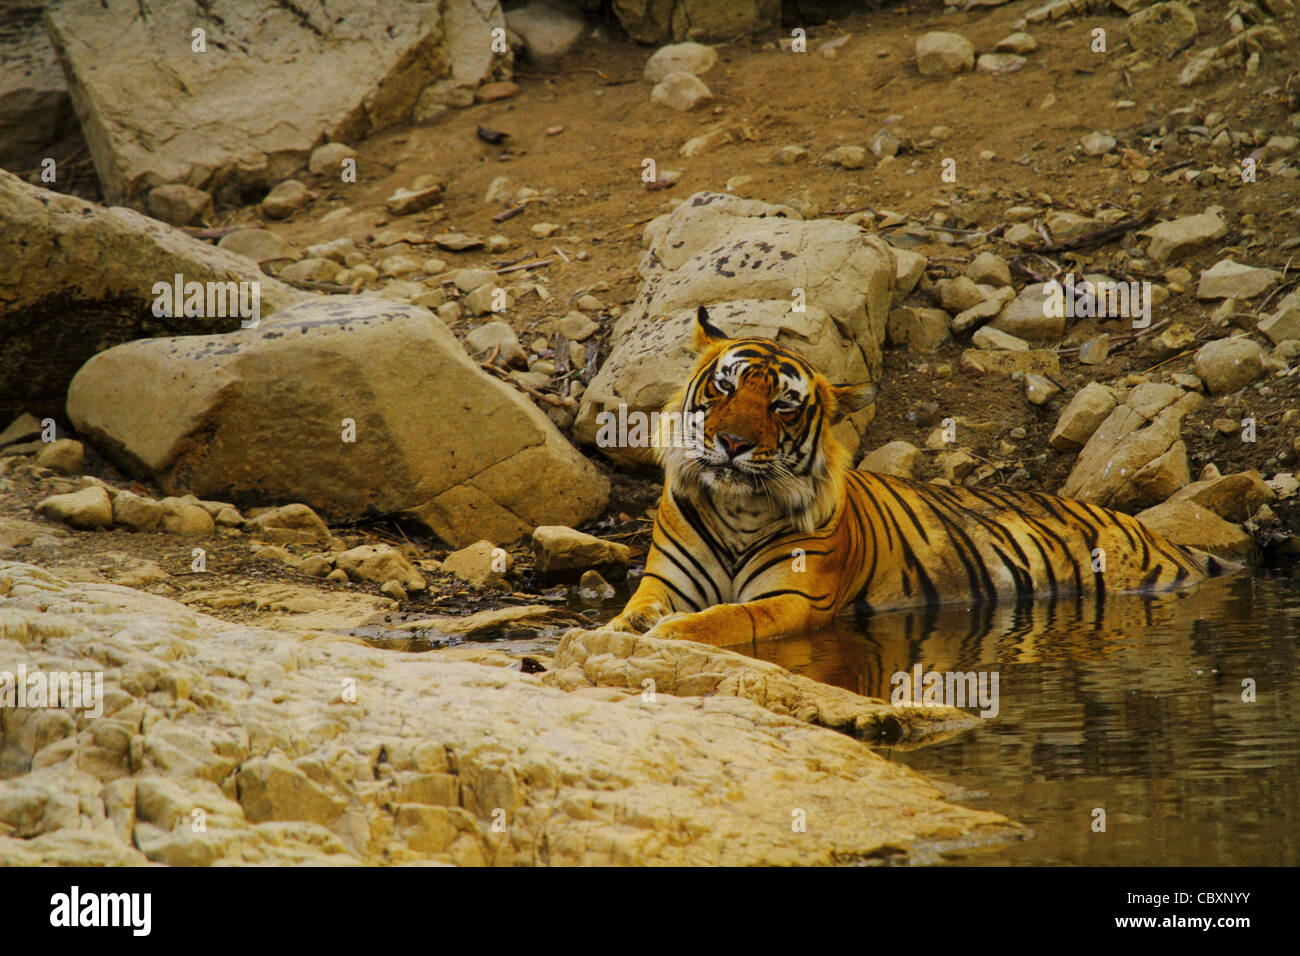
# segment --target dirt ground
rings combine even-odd
[[[1190,89],[1176,84],[1190,50],[1142,69],[1123,42],[1124,19],[1107,14],[1029,28],[1041,46],[1019,72],[924,79],[916,72],[913,51],[917,35],[931,29],[958,30],[987,52],[1033,4],[945,15],[939,2],[921,2],[809,27],[808,53],[792,54],[770,38],[719,45],[720,63],[704,77],[715,99],[695,112],[680,113],[652,104],[641,72],[651,50],[626,42],[593,39],[557,63],[519,65],[517,97],[450,112],[429,125],[384,132],[358,145],[358,183],[310,176],[314,201],[287,222],[267,224],[299,247],[348,235],[370,254],[390,228],[426,236],[452,231],[508,237],[506,253],[426,251],[456,267],[499,267],[525,259],[545,258],[550,301],[526,295],[507,317],[526,346],[590,291],[608,307],[627,307],[636,295],[643,224],[699,189],[725,191],[731,177],[751,177],[734,191],[773,202],[794,198],[830,217],[864,211],[898,213],[899,225],[878,230],[891,241],[930,256],[929,280],[955,274],[980,250],[1015,257],[1019,251],[997,237],[966,245],[967,234],[924,227],[986,230],[1005,223],[1007,207],[1021,205],[1093,215],[1108,209],[1172,218],[1222,206],[1229,235],[1180,264],[1194,275],[1225,257],[1286,272],[1282,293],[1295,286],[1300,247],[1300,180],[1262,175],[1257,183],[1186,178],[1188,170],[1231,165],[1238,151],[1212,148],[1207,137],[1170,132],[1157,152],[1149,148],[1167,114],[1183,106],[1224,113],[1233,131],[1298,135],[1287,116],[1300,108],[1300,47],[1264,54],[1256,77],[1235,71]],[[1115,383],[1148,371],[1153,381],[1190,369],[1194,345],[1171,358],[1151,352],[1145,340],[1125,342],[1102,367],[1082,366],[1069,348],[1104,326],[1084,319],[1068,330],[1061,357],[1063,395],[1043,406],[1030,405],[1020,383],[964,372],[959,361],[965,337],[925,356],[887,349],[876,418],[863,450],[900,438],[921,446],[940,418],[957,416],[993,426],[962,446],[998,467],[988,482],[1055,491],[1075,459],[1049,449],[1047,439],[1067,398],[1089,380]],[[189,574],[189,545],[165,534],[66,533],[49,563],[115,579],[140,562],[152,562],[167,575],[147,585],[225,617],[256,621],[267,608],[213,600],[214,575],[232,588],[260,580],[376,596],[378,613],[472,610],[511,601],[566,600],[562,591],[540,595],[531,578],[529,549],[515,548],[520,570],[514,596],[476,589],[442,573],[400,610],[367,586],[328,584],[250,554],[251,538],[239,531],[206,543],[210,571],[204,580]],[[1253,468],[1267,476],[1295,468],[1297,425],[1282,425],[1282,414],[1300,406],[1300,376],[1294,375],[1206,404],[1184,424],[1193,477],[1209,462],[1225,473]],[[587,530],[626,541],[642,554],[658,485],[654,474],[617,472],[604,464],[616,491],[605,519]],[[1137,269],[1131,237],[1082,251],[1018,260],[1029,271],[1099,272],[1169,285],[1161,269]],[[1154,309],[1153,321],[1187,324],[1200,343],[1222,335],[1209,316],[1218,303],[1197,301],[1194,281]],[[866,145],[886,125],[904,144],[895,162],[847,171],[819,159],[838,144]],[[447,547],[411,529],[387,524],[334,530],[346,543],[381,540],[400,545],[414,558],[440,558]],[[445,201],[424,213],[389,219],[384,199],[424,174],[446,183]],[[0,516],[33,519],[32,505],[67,480],[13,475],[0,502]],[[543,192],[543,199],[502,223],[492,221],[503,205],[483,202],[490,181],[503,174]],[[1110,131],[1126,159],[1114,166],[1078,151],[1079,139],[1092,130]],[[720,123],[735,131],[735,140],[688,159],[677,153],[684,142]],[[1217,418],[1255,416],[1259,440],[1248,445],[1211,427]],[[681,175],[672,190],[647,189],[640,176],[645,158]],[[1199,47],[1229,39],[1227,23],[1202,4]],[[258,195],[246,207],[218,209],[213,227],[258,223]],[[810,160],[792,167],[773,162],[776,151],[792,143],[812,150]],[[1300,507],[1294,499],[1274,505],[1281,527],[1300,532]],[[129,481],[90,453],[86,472],[125,486]],[[475,135],[480,126],[510,134],[502,145],[488,145]],[[1090,52],[1093,28],[1106,29],[1111,53]],[[560,224],[554,236],[539,240],[530,229],[540,221]],[[940,162],[956,159],[957,183],[940,181]],[[465,318],[452,330],[461,336],[481,320]],[[831,58],[818,47],[845,35]],[[937,141],[929,131],[938,125],[952,131]],[[614,318],[595,315],[607,332]],[[909,301],[930,306],[923,291]]]

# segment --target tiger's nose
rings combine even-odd
[[[755,442],[751,440],[732,434],[720,433],[717,437],[723,448],[732,459],[755,446]]]

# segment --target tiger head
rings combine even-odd
[[[731,499],[737,504],[763,498],[784,513],[800,531],[811,531],[828,518],[841,498],[848,454],[830,434],[832,425],[875,400],[875,385],[832,385],[796,352],[769,339],[756,337],[730,338],[711,324],[705,307],[698,309],[694,345],[700,359],[687,385],[665,408],[661,422],[681,423],[680,434],[673,440],[660,440],[660,457],[672,488],[697,493],[710,500]]]

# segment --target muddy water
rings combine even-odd
[[[1210,582],[1190,593],[1154,597],[1111,597],[1099,608],[1094,601],[1042,602],[982,610],[962,608],[881,616],[802,639],[762,644],[750,652],[810,677],[888,700],[894,674],[921,664],[924,671],[981,671],[998,674],[998,714],[950,740],[920,749],[879,751],[953,789],[953,798],[968,806],[991,809],[1024,823],[1032,832],[1026,840],[998,848],[949,854],[946,861],[963,864],[1173,865],[1300,864],[1300,572],[1288,577],[1237,576]],[[1255,682],[1255,702],[1243,701],[1243,680]],[[1098,808],[1105,811],[1105,832],[1093,832]]]

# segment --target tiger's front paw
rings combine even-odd
[[[716,631],[697,613],[673,613],[662,618],[644,635],[648,637],[669,640],[683,640],[715,645],[726,642],[716,639]]]
[[[667,610],[657,603],[640,608],[627,608],[620,615],[609,622],[605,627],[609,629],[640,635],[654,628],[667,615]]]

